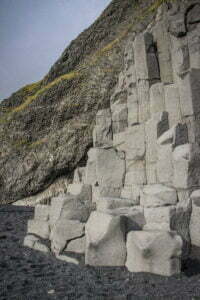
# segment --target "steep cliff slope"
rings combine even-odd
[[[143,30],[155,19],[155,14],[160,4],[164,3],[170,8],[170,1],[160,0],[141,1],[135,0],[113,0],[107,8],[92,26],[79,35],[77,39],[72,42],[42,81],[26,86],[1,103],[0,108],[0,137],[1,141],[0,164],[0,203],[12,202],[22,198],[34,195],[44,190],[60,177],[71,178],[74,169],[79,165],[84,164],[87,151],[92,143],[92,132],[95,122],[95,116],[99,109],[109,107],[109,101],[118,78],[118,74],[123,70],[124,56],[124,48],[133,33]]]

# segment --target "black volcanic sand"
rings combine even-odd
[[[52,299],[67,299],[71,300],[76,299],[95,299],[99,300],[106,299],[112,300],[151,299],[200,299],[200,266],[197,262],[193,261],[188,262],[184,267],[183,272],[180,276],[174,276],[170,278],[148,274],[141,273],[137,274],[131,274],[124,268],[104,268],[82,267],[60,261],[50,254],[46,254],[23,247],[23,239],[26,233],[27,223],[28,219],[33,218],[33,208],[27,207],[20,207],[5,205],[0,206],[0,300],[9,300],[13,299],[18,300],[28,300],[37,299],[41,300]]]

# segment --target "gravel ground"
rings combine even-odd
[[[0,206],[0,300],[28,300],[37,299],[41,300],[52,299],[70,300],[77,299],[116,300],[149,299],[200,299],[200,264],[194,261],[187,261],[180,276],[174,276],[170,278],[148,274],[141,273],[137,274],[131,274],[124,268],[104,268],[82,267],[60,261],[50,254],[48,255],[23,247],[23,239],[26,233],[27,221],[33,217],[33,209],[29,207],[3,206]]]

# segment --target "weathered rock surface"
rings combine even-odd
[[[86,243],[86,239],[84,235],[82,238],[78,238],[71,241],[67,244],[66,250],[72,252],[76,253],[83,254],[85,253]]]
[[[172,225],[175,217],[176,217],[176,206],[167,206],[165,207],[156,207],[144,208],[144,213],[146,224],[144,227],[145,230],[150,229],[162,230],[169,231],[172,229]]]
[[[169,276],[180,273],[180,260],[182,245],[182,241],[180,237],[173,232],[151,231],[133,231],[128,233],[127,244],[127,258],[126,265],[129,271],[134,272],[146,272]]]
[[[29,234],[34,234],[44,239],[48,239],[50,234],[50,230],[49,223],[45,221],[41,221],[37,220],[33,219],[35,220],[30,220],[28,221],[27,232]]]
[[[51,237],[50,235],[51,243],[51,248],[53,253],[59,254],[64,250],[67,245],[68,242],[74,239],[81,238],[84,234],[84,224],[78,221],[65,219],[61,218],[62,219],[58,220],[55,226],[51,232]]]
[[[94,266],[123,266],[125,263],[126,253],[125,238],[125,234],[123,228],[123,224],[121,224],[121,218],[117,216],[113,216],[106,214],[98,212],[93,212],[90,217],[86,225],[86,256],[85,260],[86,264]],[[101,226],[98,225],[101,224]]]
[[[177,197],[176,190],[160,184],[155,184],[157,185],[148,185],[144,187],[142,192],[141,195],[141,200],[140,204],[145,207],[155,207],[172,205],[176,205],[177,201]]]
[[[36,205],[35,209],[35,213],[34,218],[37,220],[43,221],[47,221],[49,220],[49,216],[50,206],[48,205]]]

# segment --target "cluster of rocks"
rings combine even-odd
[[[114,93],[110,100],[110,107],[99,111],[96,117],[96,124],[93,134],[93,148],[89,149],[87,166],[75,170],[73,183],[68,185],[67,193],[51,199],[50,205],[37,205],[35,209],[35,219],[28,222],[28,234],[25,239],[25,245],[39,250],[48,248],[41,240],[49,239],[51,243],[51,250],[58,258],[70,261],[69,252],[85,254],[85,263],[94,266],[126,266],[131,272],[149,272],[168,276],[179,273],[181,269],[181,262],[190,256],[200,259],[200,149],[199,122],[200,96],[200,23],[192,21],[199,10],[199,4],[191,1],[186,10],[171,4],[167,14],[163,15],[160,8],[155,22],[149,25],[145,32],[130,38],[124,57],[124,70],[120,73],[119,80]]]

